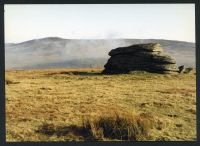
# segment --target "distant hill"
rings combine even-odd
[[[87,40],[81,39],[83,40],[77,39],[66,39],[55,37],[47,37],[49,38],[36,39],[20,43],[5,44],[5,59],[6,69],[26,69],[45,68],[64,67],[68,68],[101,67],[106,63],[109,57],[108,54],[109,51],[118,47],[128,46],[134,44],[145,43],[149,43],[151,42],[156,43],[160,43],[164,49],[164,51],[174,57],[177,61],[177,65],[195,66],[195,43],[179,41],[167,40],[145,39],[100,39],[94,40],[96,39]]]

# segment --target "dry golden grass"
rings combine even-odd
[[[87,117],[83,120],[83,127],[84,131],[86,131],[91,139],[96,140],[111,140],[109,139],[116,140],[132,140],[130,141],[146,140],[150,139],[149,134],[150,130],[153,126],[156,123],[153,123],[153,119],[149,119],[148,117],[142,115],[138,115],[131,113],[128,111],[121,112],[123,111],[118,109],[117,110],[111,111],[104,113],[102,113],[95,115]]]
[[[138,73],[118,75],[104,75],[100,74],[102,69],[51,69],[47,70],[8,71],[7,70],[6,75],[11,77],[15,84],[6,84],[6,141],[73,141],[98,140],[174,140],[178,141],[183,140],[196,140],[196,75],[192,74],[162,75],[142,72]],[[102,125],[109,127],[112,134],[106,131]],[[139,135],[135,134],[137,130],[129,130],[131,129],[139,129]],[[92,129],[91,125],[96,125],[95,128]],[[144,133],[140,132],[143,126]],[[121,135],[115,134],[123,131]],[[141,122],[136,122],[139,118]],[[142,120],[147,121],[143,124]]]
[[[94,113],[89,115],[85,115],[84,117],[81,125],[59,126],[54,125],[56,124],[45,122],[40,126],[38,128],[37,133],[40,133],[51,136],[54,135],[60,136],[69,135],[69,132],[70,133],[75,136],[82,136],[82,138],[86,141],[96,141],[123,140],[133,140],[131,141],[146,140],[147,140],[152,138],[148,135],[151,130],[156,124],[155,120],[151,117],[147,116],[145,116],[142,114],[138,115],[133,113],[117,109],[113,110],[115,111],[112,110],[108,112],[97,111]]]
[[[14,82],[12,77],[7,75],[5,77],[5,84],[7,85],[15,83]]]

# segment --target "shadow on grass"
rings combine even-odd
[[[66,136],[64,137],[71,140],[75,140],[80,139],[86,141],[103,141],[107,139],[112,140],[116,140],[137,141],[141,141],[147,140],[152,138],[149,134],[152,128],[157,126],[157,124],[154,120],[151,114],[141,113],[143,114],[136,115],[129,113],[120,112],[116,110],[109,114],[102,113],[102,114],[97,115],[89,117],[83,119],[83,125],[79,126],[75,125],[63,126],[59,126],[52,123],[46,123],[46,122],[39,126],[36,132],[42,134],[49,136],[53,136],[61,137]],[[161,127],[159,123],[160,128],[158,129],[162,129],[162,125]]]
[[[89,131],[82,127],[76,126],[77,125],[63,126],[56,126],[53,124],[48,124],[46,123],[38,127],[38,130],[37,128],[36,133],[44,134],[45,135],[50,136],[57,135],[55,136],[60,137],[70,135],[74,135],[74,137],[81,137],[86,141],[93,141],[95,140],[93,136],[91,135]]]
[[[76,75],[87,76],[98,76],[103,74],[99,72],[81,72],[77,71],[73,71],[72,72],[64,73],[61,74],[65,74]]]
[[[61,74],[68,75],[75,75],[88,76],[97,76],[104,75],[100,72],[91,72],[77,71],[61,71],[63,72],[55,73],[48,73],[48,75],[57,75]]]

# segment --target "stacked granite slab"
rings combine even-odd
[[[145,71],[155,73],[178,73],[179,69],[176,65],[176,63],[175,59],[168,55],[163,52],[163,48],[157,43],[150,43],[148,44],[139,44],[126,47],[122,47],[114,49],[109,52],[110,58],[106,64],[104,66],[105,68],[102,73],[109,74],[129,73],[132,71]]]

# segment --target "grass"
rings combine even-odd
[[[150,140],[151,138],[149,134],[150,130],[154,128],[158,128],[157,126],[159,125],[161,131],[162,127],[161,124],[148,114],[143,114],[137,115],[137,114],[120,109],[115,108],[115,110],[111,109],[109,112],[103,111],[105,112],[97,112],[94,114],[89,115],[85,115],[80,126],[75,125],[65,126],[56,126],[56,125],[52,123],[44,122],[41,126],[40,125],[36,131],[37,133],[41,133],[45,135],[52,136],[54,135],[59,136],[64,136],[69,135],[69,133],[73,134],[75,138],[76,137],[82,136],[83,140],[88,141],[99,141],[122,140],[134,141],[145,140]]]
[[[5,84],[7,85],[15,83],[14,82],[12,77],[8,76],[6,76],[5,79]]]
[[[131,74],[113,75],[105,75],[99,74],[103,69],[49,69],[47,70],[6,71],[6,76],[12,77],[11,81],[16,84],[6,84],[6,141],[72,141],[101,140],[99,141],[137,140],[141,141],[146,140],[150,140],[154,141],[161,140],[181,141],[190,140],[196,140],[196,74],[181,74],[167,75],[139,72]]]
[[[110,111],[106,113],[97,115],[92,117],[85,117],[87,118],[83,120],[83,126],[86,132],[87,130],[93,139],[98,140],[111,140],[109,139],[116,140],[130,140],[134,141],[143,140],[148,140],[149,132],[152,127],[153,123],[151,120],[145,117],[139,115],[135,115],[131,113],[127,113],[127,111],[123,113],[120,109],[110,112]]]

